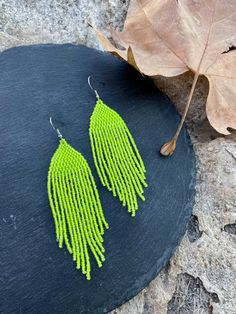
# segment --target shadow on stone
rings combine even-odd
[[[178,275],[176,289],[169,303],[168,302],[167,314],[195,314],[193,313],[209,314],[213,313],[213,309],[211,305],[211,302],[219,303],[219,299],[217,294],[207,291],[202,282],[199,278],[195,278],[187,273],[183,273]]]
[[[199,224],[198,217],[194,215],[191,215],[188,225],[187,234],[188,238],[191,243],[194,242],[202,236],[203,231],[200,231],[199,226]]]
[[[223,230],[226,232],[230,234],[232,234],[236,235],[236,223],[232,223],[234,224],[228,224],[224,226]]]

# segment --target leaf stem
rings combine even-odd
[[[190,93],[188,99],[187,104],[183,113],[182,117],[175,134],[173,138],[173,139],[177,140],[181,130],[184,122],[190,105],[193,95],[196,85],[196,84],[198,80],[199,74],[197,71],[194,76],[194,77]]]
[[[184,111],[182,117],[175,134],[171,140],[163,145],[160,152],[164,156],[168,156],[172,155],[175,149],[177,140],[178,138],[184,122],[190,105],[193,95],[199,75],[199,71],[195,72],[195,73],[191,89],[186,106]]]

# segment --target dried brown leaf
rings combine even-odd
[[[195,75],[192,89],[183,118],[174,138],[176,140],[186,115],[194,90],[199,75],[205,75],[209,81],[209,91],[206,108],[208,118],[212,126],[219,132],[223,134],[229,134],[228,128],[236,129],[236,106],[235,101],[236,97],[236,50],[229,49],[236,46],[236,0],[230,0],[131,0],[123,32],[112,32],[112,36],[115,42],[124,47],[124,50],[118,49],[101,33],[97,32],[98,38],[103,48],[118,55],[131,64],[141,72],[149,76],[160,75],[170,77],[179,75],[189,70],[193,71]],[[128,57],[128,50],[132,51],[132,58]]]

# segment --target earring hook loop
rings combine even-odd
[[[50,117],[50,123],[52,127],[57,133],[58,136],[61,140],[63,138],[61,133],[60,132],[58,128],[55,128],[55,127],[52,121],[52,117]]]
[[[97,99],[100,99],[100,97],[96,89],[93,88],[90,81],[91,80],[91,76],[89,76],[88,79],[88,84],[92,91],[94,91],[95,95]]]

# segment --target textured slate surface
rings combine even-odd
[[[126,64],[109,55],[83,46],[61,45],[44,45],[14,48],[4,52],[0,56],[0,212],[0,313],[94,313],[103,313],[120,305],[135,295],[155,277],[172,255],[184,232],[193,206],[195,178],[195,158],[188,134],[183,130],[175,153],[172,158],[163,159],[158,152],[162,143],[171,137],[179,121],[179,117],[168,99],[154,87],[151,81],[142,77]],[[102,269],[98,269],[93,261],[92,281],[88,282],[75,269],[71,257],[65,249],[60,250],[55,240],[53,219],[48,203],[46,185],[47,172],[50,160],[58,144],[58,140],[49,123],[49,116],[53,116],[62,133],[72,146],[83,153],[90,165],[95,176],[105,214],[110,226],[105,235],[106,261]],[[126,122],[135,139],[147,168],[147,176],[149,187],[146,191],[146,202],[140,204],[140,210],[133,220],[118,201],[100,184],[93,165],[88,133],[89,119],[95,103],[94,95],[87,84],[87,78],[90,74],[97,80],[96,86],[104,102],[119,112]]]

